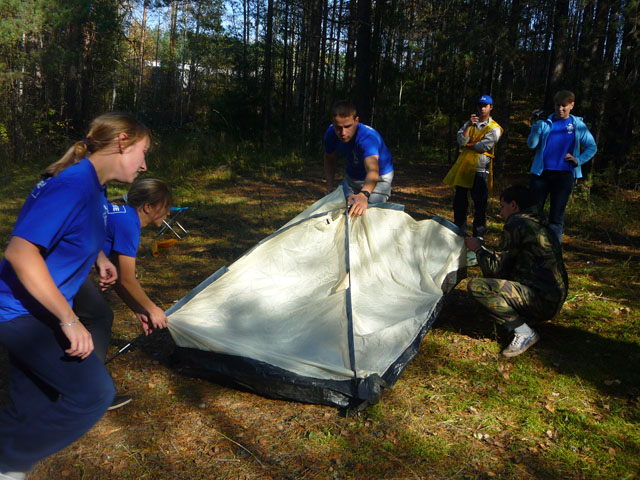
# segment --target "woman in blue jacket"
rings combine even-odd
[[[590,160],[597,151],[595,140],[581,117],[576,117],[570,114],[575,102],[575,96],[571,91],[558,91],[554,97],[555,113],[544,119],[534,122],[527,140],[528,147],[536,150],[533,164],[531,168],[530,187],[536,198],[542,212],[547,196],[550,196],[549,224],[561,243],[565,210],[576,179],[582,177],[581,165]]]
[[[150,145],[150,132],[128,114],[108,113],[94,119],[84,140],[76,142],[62,158],[47,168],[44,176],[28,197],[19,215],[0,267],[0,342],[9,352],[11,375],[10,391],[11,401],[0,413],[0,477],[22,479],[36,462],[67,446],[83,435],[102,417],[114,398],[114,386],[101,361],[93,354],[93,338],[72,310],[73,297],[85,280],[92,265],[96,262],[104,285],[115,281],[117,274],[114,265],[101,253],[106,235],[106,212],[104,208],[104,184],[112,179],[131,184],[139,173],[146,170],[145,155]]]

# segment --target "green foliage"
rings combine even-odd
[[[176,132],[163,135],[161,140],[154,140],[154,144],[148,158],[149,170],[160,172],[164,178],[173,178],[179,181],[196,170],[203,168],[215,168],[227,163],[223,151],[225,147],[214,135],[203,132]]]
[[[587,185],[579,184],[576,188],[575,193],[570,199],[566,223],[570,232],[575,224],[581,229],[581,235],[590,240],[605,240],[611,243],[619,242],[623,238],[628,238],[636,235],[636,223],[640,218],[640,200],[628,191],[615,184],[607,183],[606,176],[598,176],[594,180],[591,189]]]
[[[633,189],[640,192],[640,169],[632,167],[637,164],[638,158],[640,158],[640,153],[636,152],[632,152],[630,156],[623,162],[609,162],[604,169],[594,172],[592,182],[592,184],[599,184],[615,186],[618,189]]]
[[[8,143],[9,138],[6,126],[5,124],[0,124],[0,144],[4,146]]]
[[[458,126],[449,126],[450,118],[439,110],[435,110],[426,114],[423,119],[422,132],[423,143],[429,144],[431,148],[446,148],[448,145],[446,140],[451,138],[450,133],[450,127],[457,130]]]
[[[0,0],[0,123],[6,125],[7,155],[16,161],[54,149],[73,135],[80,137],[92,117],[109,109],[132,110],[154,127],[224,131],[235,139],[256,143],[263,138],[265,100],[270,102],[271,112],[267,135],[272,143],[284,142],[302,147],[319,143],[329,104],[338,97],[354,97],[353,53],[355,49],[352,6],[330,1],[322,15],[312,15],[310,3],[275,2],[272,60],[273,83],[269,92],[264,92],[265,12],[261,2],[147,2],[147,22],[143,31],[139,5],[114,1]],[[544,100],[549,53],[545,51],[556,20],[552,2],[530,2],[523,4],[452,1],[448,2],[374,2],[372,13],[372,60],[371,97],[375,124],[392,147],[420,144],[442,149],[453,141],[453,131],[464,119],[480,91],[494,92],[498,112],[534,93],[538,104]],[[583,15],[579,3],[569,5],[571,55],[565,68],[566,85],[575,85],[591,125],[600,129],[603,147],[596,168],[614,163],[618,184],[632,187],[639,183],[633,167],[639,149],[634,135],[636,92],[637,37],[631,33],[634,3],[616,7],[606,20],[593,25],[592,4]],[[585,69],[584,46],[594,44],[601,27],[620,40],[613,58],[605,48],[594,67]],[[513,140],[528,115],[520,113],[504,125]],[[595,98],[606,100],[603,119]],[[327,27],[324,39],[309,33],[320,30]],[[513,72],[513,82],[506,83],[507,71]],[[600,78],[605,72],[612,77],[606,83]],[[610,92],[604,91],[603,83],[611,84]],[[63,128],[50,128],[59,122]]]
[[[302,175],[310,162],[319,162],[318,158],[289,149],[277,147],[262,149],[253,143],[248,141],[233,144],[228,141],[225,132],[186,132],[181,131],[163,136],[161,141],[156,142],[148,157],[149,170],[157,172],[163,178],[171,179],[170,182],[176,183],[202,169],[214,170],[229,178],[236,175],[271,180],[294,177]]]

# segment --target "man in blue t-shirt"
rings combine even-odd
[[[350,217],[365,215],[368,204],[388,201],[391,191],[391,186],[394,175],[392,157],[379,133],[373,128],[359,122],[355,106],[348,101],[341,101],[334,104],[332,111],[332,124],[325,133],[323,142],[324,150],[324,168],[327,185],[327,192],[333,191],[336,159],[337,152],[347,160],[346,172],[344,180],[350,192],[347,202],[353,202],[349,212]]]

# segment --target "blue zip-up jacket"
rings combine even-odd
[[[579,163],[573,170],[574,178],[582,178],[581,165],[587,162],[595,155],[597,148],[595,141],[588,128],[581,117],[577,117],[570,115],[575,126],[575,139],[572,154]],[[536,149],[535,157],[530,172],[539,176],[544,169],[543,153],[545,149],[548,137],[552,129],[552,119],[554,114],[552,114],[545,120],[541,120],[537,121],[533,124],[527,140],[528,147],[532,149]],[[581,153],[581,146],[585,148]]]

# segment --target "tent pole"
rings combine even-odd
[[[104,366],[110,362],[120,355],[121,354],[128,350],[134,345],[140,341],[144,336],[145,338],[145,333],[143,332],[119,350],[113,355],[104,362]]]
[[[347,329],[349,353],[350,366],[353,373],[354,380],[357,380],[357,373],[355,355],[353,327],[352,302],[351,293],[351,275],[350,266],[349,233],[349,206],[348,204],[344,212],[345,222],[345,266],[348,279],[348,286],[346,290],[346,303]],[[348,198],[348,190],[345,182],[343,185],[345,198]]]

